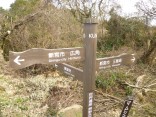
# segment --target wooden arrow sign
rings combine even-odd
[[[97,71],[103,69],[105,69],[113,67],[117,67],[122,65],[126,65],[127,66],[131,65],[135,62],[136,58],[134,54],[127,54],[126,53],[116,56],[103,58],[97,59],[96,64],[97,64],[96,68],[97,66]]]
[[[53,64],[66,62],[75,61],[80,61],[84,60],[84,49],[79,47],[77,48],[71,48],[55,49],[51,49],[35,48],[31,49],[21,52],[10,52],[9,55],[9,63],[12,68],[17,69],[21,69],[30,66],[34,64]]]
[[[55,64],[56,69],[68,75],[72,76],[74,80],[78,80],[83,82],[83,70],[77,68],[70,65],[63,63],[59,63],[61,64]]]

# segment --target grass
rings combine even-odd
[[[57,110],[58,109],[52,106],[49,106],[51,102],[55,102],[59,101],[64,103],[63,108],[68,106],[72,103],[73,104],[81,98],[80,94],[82,90],[82,85],[75,88],[72,93],[72,90],[66,91],[68,86],[71,87],[70,82],[66,81],[62,76],[56,77],[50,76],[45,78],[45,76],[41,75],[22,78],[16,75],[15,76],[11,75],[7,75],[0,70],[0,117],[56,117]],[[155,79],[155,75],[150,73],[146,67],[146,66],[142,67],[138,66],[134,69],[124,68],[119,68],[115,69],[105,70],[99,73],[96,80],[96,84],[97,90],[101,90],[105,93],[112,95],[118,98],[125,99],[125,97],[132,94],[133,88],[122,84],[125,81],[133,85],[136,83],[136,78],[141,75],[146,74],[147,76],[143,84],[151,84],[154,79]],[[155,96],[156,97],[155,92],[148,92],[147,95],[143,95],[144,102],[140,102],[135,99],[134,101],[138,104],[133,105],[132,109],[130,113],[129,117],[142,117],[147,115],[147,117],[156,117],[155,109],[156,110]],[[50,95],[49,91],[53,86],[66,87],[59,90],[61,95],[55,97]],[[122,108],[120,103],[120,106],[116,106],[117,112],[119,114]],[[108,102],[104,102],[99,104],[101,104],[101,108],[105,107],[105,103],[110,104]],[[113,107],[108,110],[108,113],[112,113],[114,109]],[[104,113],[99,113],[99,117],[103,117]],[[55,100],[47,101],[47,97],[50,97],[49,100],[53,98]],[[155,90],[156,86],[152,86],[153,90]],[[104,100],[104,97],[99,99],[100,101]],[[64,92],[64,96],[62,99],[62,92]],[[61,101],[57,97],[61,97]],[[67,105],[70,101],[72,102]],[[81,100],[78,102],[81,103]],[[110,103],[113,103],[112,100]],[[99,95],[96,97],[100,97]],[[4,67],[0,68],[1,69]]]
[[[1,81],[0,88],[0,101],[1,113],[2,117],[44,117],[48,107],[46,105],[42,107],[41,106],[42,104],[46,99],[49,93],[48,92],[50,87],[54,86],[58,79],[60,80],[62,78],[55,78],[49,77],[45,79],[45,77],[41,75],[39,76],[37,76],[29,78],[13,78],[9,76],[6,76],[0,77],[0,83]]]
[[[128,79],[133,77],[132,75],[128,74],[125,73],[127,72],[121,72],[120,70],[114,71],[108,70],[110,71],[104,72],[100,72],[102,73],[98,74],[96,81],[96,87],[102,89],[104,91],[111,93],[111,92],[113,93],[118,92],[117,94],[119,94],[119,92],[124,92],[126,93],[121,93],[124,95],[122,96],[127,95],[131,95],[132,93],[132,88],[121,84],[121,82],[128,80]]]

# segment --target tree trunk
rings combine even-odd
[[[153,40],[152,39],[151,44],[148,50],[144,52],[145,53],[141,56],[140,60],[145,64],[147,64],[151,65],[156,64],[156,40]]]

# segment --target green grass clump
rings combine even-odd
[[[128,80],[128,79],[133,76],[127,75],[126,73],[119,71],[121,72],[116,71],[114,72],[110,71],[108,72],[102,72],[99,74],[98,75],[96,81],[96,87],[102,89],[104,91],[116,94],[120,95],[119,94],[121,93],[123,95],[131,95],[132,93],[132,88],[122,84],[121,82]]]

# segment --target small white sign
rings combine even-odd
[[[89,92],[89,96],[88,109],[88,117],[92,117],[92,112],[93,108],[92,110],[93,102],[93,92],[91,92],[90,94]]]

